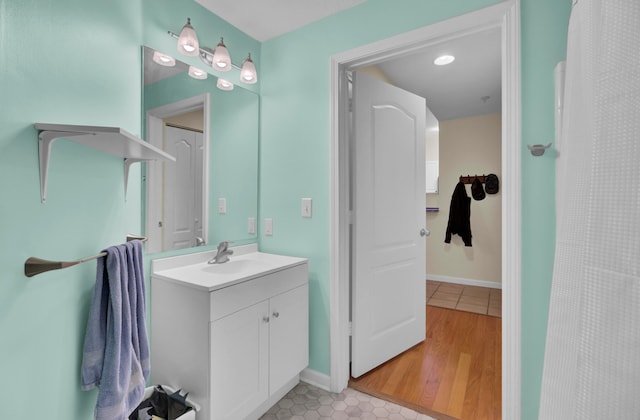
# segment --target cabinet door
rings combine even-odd
[[[269,307],[267,300],[259,303],[215,321],[210,324],[211,332],[210,336],[211,344],[211,391],[212,419],[220,420],[225,419],[243,419],[254,409],[268,398]]]
[[[270,392],[274,392],[299,373],[308,365],[308,284],[306,284],[274,297],[270,299],[270,315],[271,319],[270,326],[270,377],[269,382]]]

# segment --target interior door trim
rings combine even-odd
[[[337,393],[346,388],[349,378],[349,238],[348,179],[349,169],[348,134],[348,94],[347,75],[348,71],[420,49],[425,46],[492,28],[500,28],[502,36],[502,153],[503,192],[502,201],[502,276],[503,280],[502,355],[502,418],[517,419],[521,417],[521,206],[520,192],[521,174],[520,150],[521,146],[521,115],[520,100],[521,90],[520,41],[520,0],[508,0],[494,5],[332,56],[330,65],[331,79],[331,179],[330,302],[330,390]]]

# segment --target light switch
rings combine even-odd
[[[270,218],[265,218],[264,221],[264,231],[265,235],[270,236],[274,235],[273,234],[273,220]]]
[[[256,219],[253,217],[249,217],[248,220],[248,234],[255,234],[256,232]]]
[[[307,218],[311,218],[312,216],[312,199],[310,198],[302,198],[301,203],[301,213],[302,217]]]
[[[227,207],[226,198],[219,198],[218,201],[218,213],[221,214],[226,214],[227,210]]]

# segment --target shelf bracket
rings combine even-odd
[[[39,136],[39,155],[40,177],[41,200],[42,204],[46,202],[47,185],[48,171],[51,151],[53,142],[59,138],[76,136],[86,134],[84,133],[72,132],[50,131],[45,130],[40,132]]]
[[[131,165],[135,163],[145,161],[145,159],[131,158],[125,158],[124,161],[124,196],[126,201],[128,184],[129,170]]]

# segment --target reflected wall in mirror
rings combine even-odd
[[[188,73],[189,66],[177,59],[174,66],[163,66],[153,61],[154,49],[143,47],[144,64],[143,124],[146,140],[176,157],[176,163],[149,162],[143,184],[146,197],[144,220],[148,239],[146,252],[153,253],[206,245],[216,246],[220,241],[229,240],[239,245],[257,241],[256,231],[248,232],[248,219],[257,220],[258,175],[259,99],[257,94],[237,86],[232,90],[221,90],[216,87],[217,78],[210,74],[205,80],[192,78]]]

